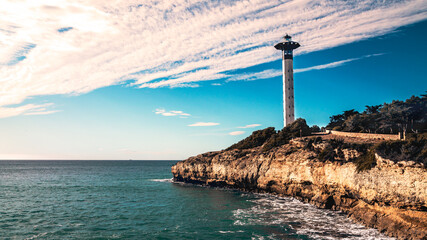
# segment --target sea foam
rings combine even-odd
[[[367,228],[360,224],[354,222],[344,214],[336,211],[320,209],[292,198],[288,198],[278,197],[266,194],[257,194],[255,199],[249,201],[255,203],[252,207],[245,209],[238,209],[233,212],[235,219],[234,224],[242,226],[260,225],[269,226],[283,226],[290,227],[290,229],[300,235],[305,235],[315,239],[358,239],[362,240],[373,239],[393,239],[382,234],[375,229]]]

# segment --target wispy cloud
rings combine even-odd
[[[282,75],[282,71],[277,69],[268,69],[261,72],[248,73],[238,74],[231,76],[230,77],[227,81],[238,81],[242,80],[247,81],[257,80],[276,77]],[[303,68],[298,69],[294,69],[294,73],[300,73],[305,72],[330,68],[333,68],[341,66],[347,63],[362,59],[371,57],[384,55],[384,53],[380,53],[376,54],[373,54],[365,55],[361,57],[347,59],[319,65]]]
[[[252,128],[257,127],[262,125],[260,124],[249,124],[249,125],[237,127],[240,128],[244,129],[248,128]]]
[[[192,115],[189,115],[191,114],[185,113],[182,111],[175,110],[169,111],[164,110],[166,109],[156,109],[155,114],[158,114],[164,116],[180,116],[182,118],[186,118]]]
[[[308,71],[325,69],[329,68],[333,68],[341,66],[347,63],[365,58],[384,55],[384,53],[381,53],[377,54],[373,54],[367,55],[360,57],[356,58],[352,58],[344,60],[334,62],[326,64],[319,65],[305,68],[297,69],[294,70],[295,73],[307,72]]]
[[[230,132],[229,135],[235,136],[236,135],[241,135],[245,133],[245,131],[232,131],[234,132]]]
[[[23,115],[46,115],[56,113],[61,111],[59,110],[52,110],[50,111],[44,111],[28,112]]]
[[[46,103],[44,104],[28,104],[20,106],[14,107],[1,107],[0,105],[0,118],[4,118],[16,116],[21,115],[44,115],[51,114],[59,111],[55,110],[48,110],[46,109],[54,104],[52,103]]]
[[[277,69],[268,69],[261,72],[248,73],[242,74],[237,74],[233,76],[232,76],[226,81],[242,81],[240,80],[249,81],[257,80],[275,77],[282,75],[282,71]]]
[[[188,125],[188,126],[193,127],[202,127],[211,126],[215,126],[220,125],[220,123],[210,122],[196,122],[196,123]]]
[[[224,1],[204,0],[196,2],[187,0],[167,1],[147,0],[142,3],[135,1],[121,1],[107,2],[99,0],[89,1],[55,0],[21,1],[3,0],[0,12],[0,105],[3,117],[8,114],[5,106],[19,104],[33,96],[60,94],[83,94],[98,88],[126,82],[132,78],[134,87],[197,87],[200,81],[217,80],[228,76],[224,72],[245,68],[279,59],[280,55],[272,46],[286,31],[303,45],[295,54],[311,52],[385,34],[401,26],[427,19],[427,6],[424,0],[392,1],[378,1],[374,3],[370,0],[342,1],[290,1],[270,0]],[[259,73],[262,77],[275,72]]]
[[[297,69],[294,70],[295,73],[307,72],[307,71],[325,69],[330,68],[334,68],[342,65],[349,62],[354,61],[360,59],[358,58],[353,58],[351,59],[343,60],[330,63],[326,64],[319,65],[305,68]]]

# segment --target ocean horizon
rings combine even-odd
[[[392,239],[380,234],[377,230],[368,228],[352,221],[340,212],[320,209],[294,199],[266,194],[259,194],[229,189],[207,187],[173,182],[170,167],[178,161],[160,161],[134,160],[130,161],[108,160],[2,160],[0,166],[0,238],[5,239],[194,239]]]

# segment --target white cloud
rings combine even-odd
[[[60,110],[52,110],[50,111],[46,111],[32,112],[28,112],[23,115],[45,115],[52,114],[58,112],[60,112]]]
[[[194,1],[183,0],[167,1],[148,0],[143,2],[132,0],[125,1],[41,0],[3,0],[0,9],[0,105],[3,116],[10,114],[5,106],[20,104],[29,97],[58,94],[83,94],[98,88],[126,82],[132,78],[134,87],[198,87],[197,82],[224,78],[226,71],[245,68],[280,59],[280,54],[272,47],[284,33],[291,33],[302,45],[295,55],[329,48],[387,33],[403,25],[427,19],[427,6],[424,0],[394,1],[383,1],[373,2],[369,0],[345,1],[308,1],[252,0],[227,2],[210,0]],[[264,72],[257,75],[266,76],[275,72]],[[65,28],[70,28],[64,32],[57,31]]]
[[[233,135],[233,136],[237,135],[241,135],[245,133],[245,131],[232,131],[234,132],[230,132],[229,135]]]
[[[195,127],[213,126],[221,125],[219,124],[221,123],[209,122],[196,122],[196,123],[188,125],[188,126]]]
[[[358,58],[353,58],[351,59],[344,60],[333,62],[331,63],[314,66],[300,69],[295,69],[294,72],[296,73],[305,72],[313,70],[317,70],[329,68],[334,68],[342,65],[349,62],[360,59]]]
[[[257,80],[276,77],[282,75],[282,70],[274,69],[268,69],[261,72],[248,73],[238,74],[235,75],[230,77],[227,81],[237,81],[244,80],[246,81]],[[310,71],[314,70],[318,70],[338,67],[350,62],[358,60],[375,56],[380,56],[385,54],[383,53],[379,53],[377,54],[373,54],[365,55],[361,57],[347,59],[319,65],[308,67],[306,68],[294,69],[294,73],[298,73]]]
[[[248,128],[252,128],[257,127],[262,125],[260,124],[249,124],[249,125],[238,127],[239,128],[244,128],[242,129]]]
[[[375,54],[365,55],[361,57],[356,58],[352,58],[348,59],[320,65],[304,68],[299,69],[295,69],[294,72],[297,73],[309,71],[314,70],[318,70],[330,68],[334,68],[346,64],[346,63],[358,60],[375,56],[380,56],[385,54],[383,53],[377,53],[379,54]]]
[[[247,81],[257,80],[275,77],[283,75],[281,70],[273,69],[268,69],[261,72],[248,73],[244,74],[240,74],[232,76],[226,81],[240,81],[242,80]]]
[[[0,105],[0,118],[4,118],[16,116],[21,115],[42,115],[51,114],[59,111],[54,110],[48,110],[46,109],[54,104],[52,103],[47,103],[43,104],[28,104],[16,107],[1,107]]]
[[[185,113],[182,111],[173,110],[171,111],[167,111],[164,109],[156,109],[155,114],[158,114],[164,116],[180,116],[180,118],[186,118],[191,115],[187,113]]]

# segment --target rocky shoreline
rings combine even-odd
[[[172,171],[175,181],[230,187],[247,191],[264,192],[293,197],[302,201],[310,203],[320,208],[324,208],[343,211],[350,217],[369,227],[375,228],[389,236],[395,237],[399,239],[427,239],[427,172],[423,165],[415,162],[394,162],[383,158],[376,153],[375,158],[375,166],[368,170],[358,171],[354,160],[362,154],[353,148],[333,149],[340,153],[333,161],[325,160],[319,157],[319,152],[330,147],[325,141],[321,143],[313,143],[307,148],[307,139],[301,138],[264,152],[261,147],[246,149],[236,149],[211,152],[192,157],[173,166]]]

